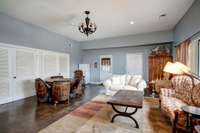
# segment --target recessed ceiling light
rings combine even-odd
[[[167,16],[166,12],[165,14],[161,14],[159,17],[159,18],[163,18]]]
[[[134,21],[130,21],[131,26],[132,25],[136,23]]]

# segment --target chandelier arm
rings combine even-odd
[[[81,33],[84,33],[84,30],[80,27],[78,28]],[[82,29],[82,30],[81,31],[81,29]]]

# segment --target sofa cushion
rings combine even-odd
[[[126,83],[126,75],[121,75],[120,79],[121,81],[121,85],[125,85]]]
[[[181,100],[190,105],[194,104],[193,103],[191,98],[192,88],[193,88],[192,79],[188,76],[176,76],[172,78],[172,83],[173,87],[175,90],[175,97]]]
[[[124,87],[123,85],[114,85],[113,83],[112,87],[111,85],[109,89],[112,90],[117,91],[125,88]]]
[[[125,85],[128,85],[129,82],[132,77],[131,75],[126,75]]]
[[[121,83],[121,76],[119,75],[113,75],[112,79],[111,80],[112,84],[115,85],[120,85]]]
[[[128,90],[139,90],[137,88],[132,86],[127,85],[123,87],[123,89]]]
[[[175,90],[174,89],[162,88],[160,90],[160,97],[165,96],[170,97],[174,97],[175,94]]]
[[[140,81],[141,79],[142,81],[142,76],[138,75],[135,75],[134,77],[133,75],[129,81],[128,85],[136,87],[137,85]]]
[[[192,91],[192,98],[194,105],[200,107],[200,83],[194,87]]]
[[[173,97],[163,96],[161,98],[161,102],[162,108],[166,113],[167,111],[167,113],[171,119],[174,119],[175,118],[175,114],[174,111],[176,110],[180,110],[180,111],[182,110],[181,107],[184,106],[188,105],[179,99]]]

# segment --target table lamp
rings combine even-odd
[[[163,71],[169,73],[173,74],[180,75],[184,73],[178,66],[171,62],[167,62],[167,64],[165,66]]]
[[[179,62],[171,63],[173,62],[167,62],[167,64],[165,66],[163,71],[166,72],[177,75],[186,75],[190,77],[192,79],[193,85],[194,87],[194,78],[198,80],[200,80],[200,78],[198,76],[191,72],[190,68],[189,68],[185,65]]]

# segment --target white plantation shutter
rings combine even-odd
[[[30,78],[35,77],[35,59],[34,52],[32,52],[26,51],[28,52],[21,50],[17,50],[16,53],[16,70],[17,78],[23,79],[24,78]]]
[[[50,76],[61,74],[66,77],[70,77],[69,76],[70,67],[69,56],[68,54],[52,52],[50,51],[36,49],[21,47],[16,46],[7,44],[0,43],[0,104],[1,104],[13,101],[31,96],[35,95],[35,79],[38,78],[46,79]]]
[[[36,74],[36,70],[35,51],[26,50],[22,49],[24,50],[17,49],[16,52],[16,75],[17,79],[16,80],[16,84],[15,99],[19,99],[31,96],[35,94],[34,79],[35,81]]]
[[[59,73],[65,77],[69,77],[69,55],[65,54],[67,55],[60,55],[59,58]]]
[[[0,48],[0,104],[3,103],[8,102],[10,99],[11,98],[10,93],[10,89],[9,80],[10,82],[9,75],[9,63],[8,50],[6,49]]]
[[[47,77],[51,76],[58,75],[59,71],[58,70],[58,58],[57,54],[53,53],[49,53],[51,54],[45,54],[44,57],[44,75]]]

